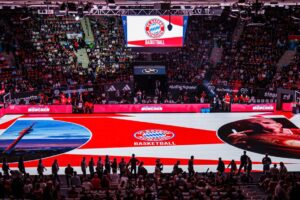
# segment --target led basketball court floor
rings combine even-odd
[[[104,160],[105,155],[109,155],[111,160],[117,157],[118,163],[123,156],[127,161],[134,152],[137,158],[143,161],[150,172],[154,171],[155,160],[159,157],[164,165],[164,172],[170,172],[176,160],[181,160],[181,167],[186,171],[188,160],[192,154],[195,158],[195,169],[200,172],[208,170],[215,171],[219,156],[223,159],[226,165],[234,158],[238,162],[244,148],[252,160],[254,170],[262,170],[261,162],[265,152],[269,153],[273,162],[285,162],[289,171],[300,171],[300,134],[299,130],[300,124],[300,115],[294,115],[290,113],[187,113],[152,114],[148,113],[142,114],[130,114],[100,114],[82,115],[70,114],[32,115],[6,115],[0,119],[0,160],[5,157],[9,160],[11,169],[17,168],[17,159],[23,154],[27,171],[36,175],[37,160],[42,157],[44,165],[48,168],[46,174],[51,172],[50,168],[53,161],[57,159],[61,168],[60,173],[65,173],[63,168],[69,163],[81,174],[80,165],[82,157],[86,157],[87,163],[92,156],[96,164],[99,156]]]

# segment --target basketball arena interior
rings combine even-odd
[[[232,200],[300,200],[300,0],[89,0],[40,0],[0,0],[0,199],[17,199],[52,200],[56,199],[83,200],[112,199],[123,200]]]

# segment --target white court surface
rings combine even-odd
[[[289,171],[300,171],[300,148],[300,135],[298,136],[300,124],[300,115],[293,115],[289,113],[202,113],[138,114],[131,114],[102,114],[80,115],[42,115],[34,116],[10,115],[0,118],[0,151],[1,161],[3,156],[7,157],[10,161],[10,167],[13,169],[17,167],[16,162],[19,156],[23,155],[26,160],[25,164],[28,172],[36,174],[37,158],[43,158],[43,163],[48,169],[47,173],[51,172],[50,168],[53,160],[57,159],[61,168],[60,172],[64,174],[64,167],[70,163],[80,173],[80,164],[82,157],[86,157],[87,162],[93,157],[96,165],[99,156],[104,160],[105,155],[109,155],[111,160],[116,157],[118,161],[123,157],[128,161],[134,152],[137,158],[143,161],[150,172],[154,171],[155,160],[159,157],[164,165],[164,172],[170,172],[176,161],[181,159],[181,166],[185,171],[189,157],[194,154],[195,160],[195,170],[203,172],[209,168],[211,172],[216,170],[217,161],[220,156],[226,165],[233,159],[238,161],[244,149],[251,158],[254,170],[262,170],[261,161],[265,153],[269,153],[273,163],[285,162]],[[287,142],[282,140],[282,135],[270,133],[258,136],[264,141],[258,144],[260,148],[256,149],[252,139],[250,145],[242,147],[224,140],[218,133],[221,127],[227,124],[235,125],[235,121],[253,119],[255,118],[275,120],[274,126],[280,124],[284,134],[289,133]],[[34,123],[34,127],[13,146],[12,143],[16,141],[21,131],[27,128]],[[241,128],[239,124],[236,128],[231,128],[232,132]],[[270,152],[262,152],[262,145]],[[278,149],[284,153],[278,155]],[[4,152],[9,147],[9,151]]]

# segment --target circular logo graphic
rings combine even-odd
[[[292,122],[285,118],[266,118],[260,117],[258,118],[254,118],[242,120],[237,121],[226,124],[219,128],[217,132],[220,139],[229,144],[242,149],[247,150],[258,153],[263,154],[267,153],[273,156],[283,157],[288,158],[300,158],[300,129],[292,123]]]
[[[165,26],[164,23],[159,19],[155,18],[150,20],[146,23],[145,30],[146,32],[149,37],[154,38],[158,38],[162,36],[164,34],[165,30]]]
[[[134,132],[134,137],[139,140],[146,141],[164,141],[169,140],[175,137],[175,133],[174,133],[170,131],[158,129],[148,129],[146,130],[142,130],[135,133]]]
[[[26,161],[53,156],[67,152],[72,150],[78,148],[88,142],[91,136],[90,131],[86,128],[80,125],[68,122],[61,121],[55,120],[35,120],[28,119],[24,120],[18,120],[7,129],[0,136],[0,161],[4,157],[6,157],[8,162],[17,162],[22,155],[25,162]]]
[[[241,88],[240,91],[242,94],[247,94],[248,93],[248,89],[246,88]]]

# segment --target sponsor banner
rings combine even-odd
[[[210,104],[131,104],[127,105],[123,104],[125,105],[94,105],[94,113],[177,113],[175,112],[182,113],[194,113],[201,112],[202,109],[206,109],[210,108]]]
[[[38,9],[38,14],[41,15],[53,15],[54,14],[54,10],[48,9]]]
[[[82,33],[68,33],[66,34],[68,39],[75,39],[82,38]]]
[[[209,91],[213,93],[217,93],[219,94],[226,93],[233,94],[237,94],[237,93],[245,95],[249,94],[250,91],[249,88],[234,88],[230,86],[214,85],[209,85],[208,88]]]
[[[282,103],[282,111],[287,111],[292,112],[294,104],[295,103]]]
[[[35,113],[33,114],[42,113],[72,113],[72,106],[70,105],[11,105],[4,109],[4,114],[24,114]]]
[[[145,66],[135,66],[134,69],[134,75],[165,75],[166,73],[166,71],[165,66],[153,65],[154,66],[149,65]]]
[[[252,95],[256,97],[258,99],[262,99],[266,98],[271,99],[276,99],[277,95],[277,92],[272,90],[261,88],[254,88],[253,91]]]
[[[187,92],[197,92],[198,90],[198,86],[197,84],[189,83],[169,83],[168,90],[169,92],[174,93],[178,93],[182,91]]]
[[[17,102],[19,102],[21,100],[29,101],[30,100],[35,100],[39,98],[39,92],[37,91],[27,91],[29,92],[15,93],[11,93],[11,97],[12,101]]]
[[[277,97],[277,92],[273,91],[266,90],[264,93],[263,97],[266,98],[276,99]],[[259,95],[258,97],[260,97]]]
[[[126,92],[127,91],[132,91],[133,89],[133,84],[132,82],[128,83],[123,82],[123,83],[106,84],[104,86],[105,91],[111,93],[113,92],[114,94],[117,90]]]
[[[272,112],[276,110],[276,104],[274,103],[270,103],[268,104],[231,104],[231,112]]]
[[[59,96],[59,95],[61,92],[65,94],[72,94],[77,93],[81,94],[79,93],[89,92],[93,92],[94,90],[94,89],[91,85],[90,87],[86,86],[88,87],[83,87],[71,89],[62,87],[58,89],[54,89],[53,91],[55,96]]]

